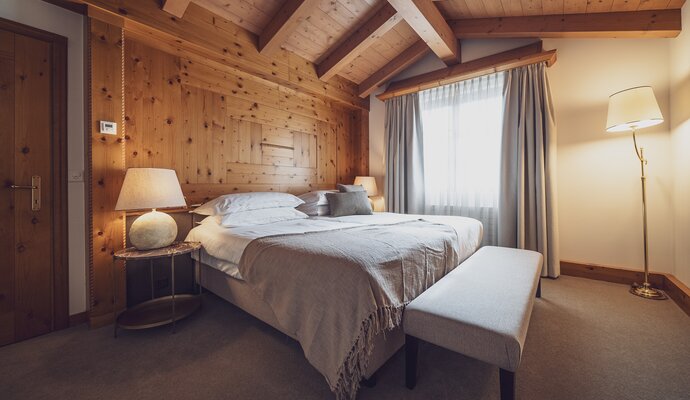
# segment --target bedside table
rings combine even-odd
[[[151,275],[151,299],[124,311],[117,316],[114,329],[114,336],[117,337],[118,328],[132,330],[145,329],[164,325],[172,324],[172,332],[175,333],[175,325],[177,321],[194,313],[201,305],[201,297],[202,291],[200,281],[200,273],[199,262],[195,261],[195,276],[198,281],[198,294],[175,294],[175,256],[201,251],[201,244],[197,242],[177,242],[163,248],[148,250],[138,250],[132,247],[117,251],[113,256],[113,260],[138,261],[149,260]],[[153,275],[153,259],[170,258],[171,278],[171,296],[154,298]]]

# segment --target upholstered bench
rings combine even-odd
[[[515,373],[519,365],[535,297],[540,297],[540,276],[543,259],[541,254],[531,251],[497,247],[483,247],[454,270],[411,302],[405,309],[403,325],[406,336],[406,386],[412,390],[416,384],[418,340],[422,340],[499,367],[501,400],[515,399]]]

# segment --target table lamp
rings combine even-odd
[[[175,221],[170,215],[156,210],[158,208],[186,207],[186,203],[175,171],[170,169],[148,168],[131,168],[127,170],[115,209],[119,211],[141,210],[150,209],[151,211],[140,216],[134,221],[129,231],[129,239],[133,246],[140,250],[154,249],[168,246],[174,241],[177,235],[177,226]]]
[[[648,259],[647,201],[646,196],[646,181],[645,168],[647,160],[644,156],[644,148],[638,148],[635,133],[639,129],[661,124],[664,120],[651,87],[647,86],[641,86],[628,89],[615,93],[609,97],[607,124],[606,132],[620,132],[631,131],[636,154],[641,166],[641,178],[643,213],[644,268],[644,282],[640,284],[634,283],[629,291],[633,294],[648,299],[666,299],[666,295],[661,291],[652,287],[648,279],[649,272]]]
[[[356,176],[354,181],[354,185],[362,185],[365,189],[372,205],[372,209],[375,211],[383,211],[383,197],[378,195],[378,191],[376,181],[374,177],[368,176]]]

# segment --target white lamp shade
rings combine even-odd
[[[185,207],[186,203],[175,171],[169,169],[147,168],[129,168],[126,173],[116,206],[115,210],[136,210],[162,208]]]
[[[651,87],[647,86],[642,86],[629,89],[611,95],[609,99],[607,123],[606,128],[606,132],[621,132],[648,127],[659,124],[663,122],[663,117]]]
[[[354,185],[362,185],[367,192],[367,196],[370,197],[378,195],[378,191],[375,178],[370,176],[356,176],[354,181]]]

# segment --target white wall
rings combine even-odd
[[[70,176],[79,175],[83,177],[84,163],[84,73],[83,69],[84,43],[84,17],[77,14],[39,0],[3,0],[0,4],[0,17],[67,37],[68,41],[68,168]],[[69,313],[74,314],[87,310],[86,292],[86,241],[84,185],[83,178],[71,179],[68,187],[69,277]]]
[[[679,37],[671,42],[670,76],[671,80],[671,121],[673,157],[674,163],[673,167],[675,176],[673,192],[676,207],[674,216],[675,226],[675,275],[690,287],[690,31],[684,30]],[[682,10],[683,27],[690,27],[690,7],[687,3]]]
[[[555,40],[545,41],[546,48],[557,48],[559,61],[548,71],[555,106],[558,130],[558,177],[561,257],[565,260],[635,268],[643,267],[640,166],[635,154],[631,134],[607,134],[604,129],[607,113],[608,95],[624,89],[642,85],[652,85],[666,122],[670,118],[668,69],[669,47],[667,39],[590,39],[586,40]],[[648,196],[650,269],[665,272],[673,272],[673,184],[669,122],[638,132],[638,143],[644,148],[648,160]]]
[[[642,230],[639,166],[630,134],[605,134],[608,95],[620,90],[641,85],[652,85],[667,122],[671,118],[668,69],[672,39],[555,39],[543,41],[546,49],[558,48],[558,62],[548,70],[558,126],[558,179],[561,258],[566,260],[641,269],[643,265]],[[674,254],[674,192],[671,129],[667,123],[641,132],[638,137],[648,159],[648,192],[650,251],[651,270],[674,273],[675,258]],[[382,179],[386,169],[382,159],[385,152],[383,128],[383,104],[372,96],[370,120],[371,173]],[[482,41],[463,41],[463,60],[471,59],[524,45],[526,41],[486,40]],[[411,67],[415,72],[402,72],[407,76],[443,67],[432,55]]]

